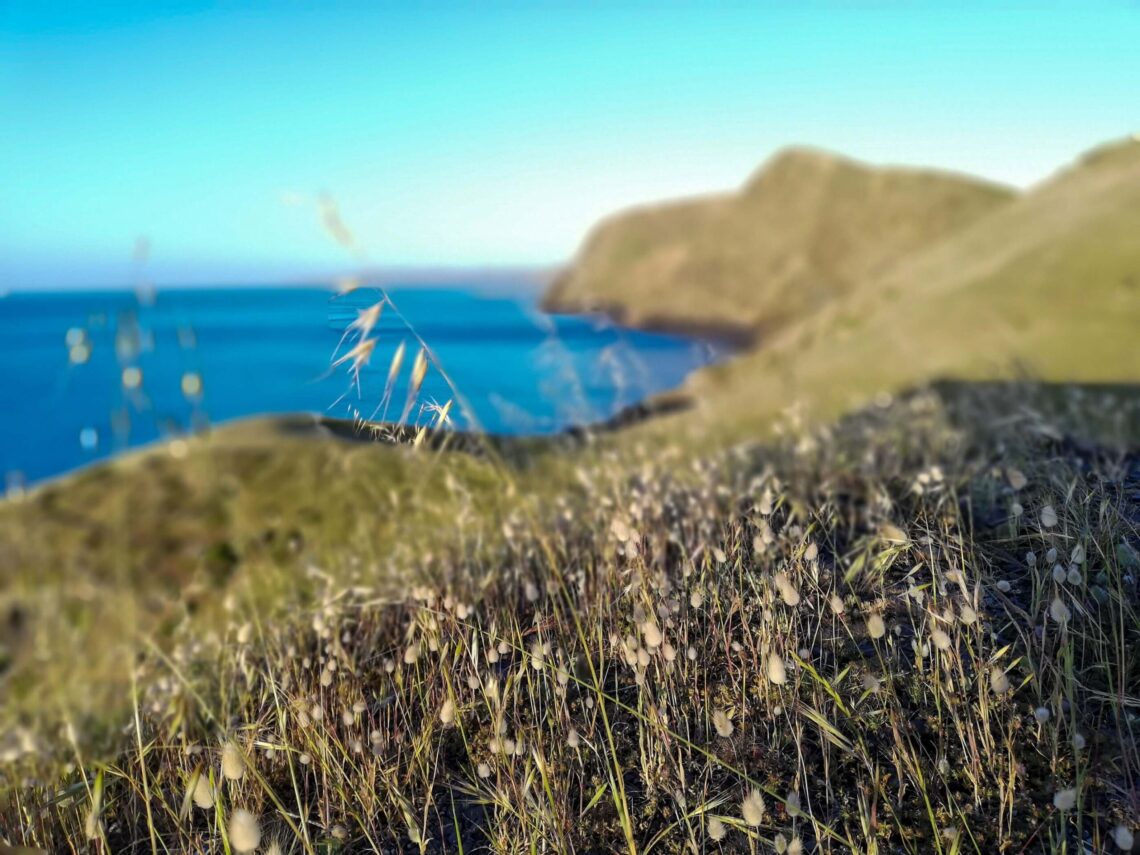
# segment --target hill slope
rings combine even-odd
[[[693,388],[703,392],[709,412],[722,422],[728,407],[769,411],[797,400],[822,403],[831,415],[874,392],[902,387],[940,377],[972,379],[1024,376],[1053,381],[1136,382],[1140,377],[1140,353],[1135,344],[1140,327],[1140,205],[1140,144],[1133,140],[1100,148],[1026,195],[942,241],[908,257],[854,292],[775,335],[760,349],[719,370],[694,377]],[[745,425],[749,420],[736,414],[733,420]]]
[[[970,179],[931,171],[869,167],[847,159],[809,149],[793,148],[774,156],[738,193],[634,210],[605,221],[590,235],[573,267],[558,280],[547,295],[546,307],[561,310],[603,309],[632,324],[648,326],[716,327],[747,331],[778,328],[855,289],[858,284],[881,274],[898,260],[953,233],[1015,198],[1012,190]]]

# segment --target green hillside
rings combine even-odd
[[[933,378],[985,379],[1023,377],[1054,381],[1133,382],[1140,378],[1140,239],[1140,143],[1130,140],[1095,150],[1038,187],[944,239],[906,257],[844,297],[773,335],[754,351],[718,369],[696,376],[690,386],[714,420],[729,430],[748,430],[792,402],[824,404],[821,414],[833,415],[877,392],[923,383]]]
[[[590,235],[577,259],[547,294],[547,307],[563,310],[604,309],[633,324],[668,327],[720,327],[744,332],[769,331],[793,322],[883,273],[906,256],[950,235],[1015,198],[1010,189],[963,177],[923,170],[869,167],[847,159],[808,149],[793,148],[776,155],[736,194],[639,209],[607,220]]]

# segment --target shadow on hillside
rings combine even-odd
[[[929,385],[928,390],[938,398],[948,421],[961,431],[979,438],[1016,427],[1077,450],[1100,446],[1121,451],[1136,448],[1140,443],[1140,384],[1112,383],[1083,384],[1049,383],[1025,380],[1011,381],[974,381],[938,380]],[[903,396],[916,394],[912,391]]]
[[[934,395],[949,422],[958,430],[974,435],[1017,424],[1034,434],[1066,440],[1078,448],[1099,445],[1119,449],[1140,445],[1140,385],[1121,383],[1050,383],[1028,380],[994,381],[968,381],[945,379],[903,391],[895,397],[902,402],[923,395]],[[419,442],[424,448],[479,454],[492,450],[498,453],[549,450],[552,446],[577,447],[597,435],[616,432],[662,416],[680,414],[693,408],[695,401],[683,392],[670,392],[630,405],[605,421],[585,426],[573,426],[553,436],[537,437],[483,435],[470,432],[425,428]],[[330,438],[345,441],[407,447],[415,442],[420,429],[385,423],[364,423],[329,417],[297,416],[275,418],[274,427],[282,434],[294,437]],[[862,408],[840,418],[839,423],[861,417]]]
[[[572,426],[551,436],[523,436],[488,434],[428,427],[422,428],[379,422],[372,423],[332,417],[301,415],[277,417],[273,421],[275,430],[284,435],[301,438],[308,437],[393,446],[409,446],[417,443],[425,448],[482,455],[491,449],[500,454],[531,449],[545,450],[552,447],[581,445],[595,435],[621,430],[660,416],[680,413],[692,408],[694,403],[691,397],[681,392],[668,392],[627,406],[606,420],[588,425]]]

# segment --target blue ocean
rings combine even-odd
[[[448,425],[503,434],[546,434],[605,419],[646,396],[677,386],[689,372],[722,356],[726,348],[715,342],[620,328],[601,318],[544,314],[538,308],[538,291],[525,285],[442,283],[359,289],[340,296],[323,287],[174,288],[150,293],[102,292],[11,293],[0,298],[0,471],[10,487],[42,481],[136,446],[246,416],[304,412],[435,424],[448,401]],[[375,343],[367,353],[357,348],[361,324]],[[424,378],[414,397],[408,393],[418,367]],[[373,325],[367,310],[383,303]]]

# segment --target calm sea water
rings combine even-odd
[[[330,359],[347,325],[381,295],[368,288],[335,299],[326,288],[169,289],[143,299],[129,292],[12,293],[0,300],[0,473],[12,484],[37,482],[153,440],[248,415],[305,412],[399,418],[419,343],[388,306],[373,332],[379,339],[369,365],[361,371],[359,393],[345,364],[330,371]],[[532,290],[441,284],[388,288],[393,303],[429,346],[469,407],[465,412],[457,400],[450,414],[455,425],[508,434],[547,433],[605,418],[649,395],[678,385],[690,371],[717,358],[724,350],[711,342],[622,329],[598,319],[542,314]],[[455,396],[435,367],[429,370],[409,420],[431,420],[424,403],[442,404]],[[387,407],[382,403],[391,360],[402,341],[407,353]]]

